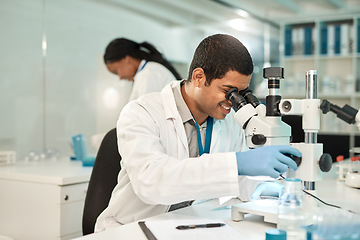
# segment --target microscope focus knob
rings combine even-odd
[[[283,154],[289,157],[294,160],[298,167],[299,167],[302,161],[302,157],[298,157],[294,155],[290,154]]]
[[[326,153],[325,153],[320,157],[319,164],[320,170],[323,172],[329,172],[331,170],[332,164],[332,158],[330,154]]]
[[[262,134],[254,134],[251,138],[252,143],[255,145],[263,145],[265,144],[267,139],[265,138],[267,137]]]

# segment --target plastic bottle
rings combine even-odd
[[[358,172],[358,160],[359,160],[357,156],[353,156],[352,158],[351,156],[351,166],[349,172],[350,173]]]
[[[302,207],[303,194],[302,189],[302,184],[300,179],[291,178],[287,178],[284,183],[285,185],[284,192],[279,200],[278,211],[278,218],[277,227],[278,229],[286,231],[287,235],[287,240],[304,240],[306,236],[306,232],[303,226],[305,223],[305,216]]]
[[[344,164],[343,159],[344,161],[344,156],[342,155],[340,155],[336,157],[336,159],[338,170],[338,180],[340,181],[344,181],[348,171],[347,172],[347,168]]]
[[[360,173],[360,156],[358,155],[354,157],[356,158],[355,165],[353,167],[353,172],[358,173]]]

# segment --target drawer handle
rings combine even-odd
[[[67,195],[65,195],[64,198],[65,201],[69,200],[69,196]]]

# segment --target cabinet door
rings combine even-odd
[[[56,240],[58,233],[59,220],[57,198],[59,186],[52,184],[47,184],[5,179],[0,179],[0,233],[18,240]]]
[[[84,204],[88,183],[77,184],[71,185],[61,186],[60,191],[60,229],[61,239],[66,239],[66,236],[71,235],[72,237],[75,235],[82,236],[82,219]]]

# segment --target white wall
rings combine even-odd
[[[42,25],[42,10],[41,1],[35,0],[31,2],[26,1],[0,1],[0,72],[0,112],[1,116],[0,121],[0,142],[1,150],[8,149],[13,149],[36,148],[42,145],[42,127],[43,123],[42,112],[42,64],[41,47]]]
[[[99,1],[79,0],[14,0],[10,1],[0,0],[0,115],[0,150],[16,150],[20,160],[32,149],[40,152],[44,148],[56,148],[64,155],[71,155],[70,136],[80,133],[84,134],[90,154],[95,155],[96,151],[90,144],[90,136],[100,132],[105,132],[114,127],[120,111],[125,103],[122,99],[129,96],[130,83],[119,82],[116,76],[109,73],[105,68],[102,58],[106,45],[116,37],[126,37],[139,42],[147,41],[155,45],[169,60],[181,63],[185,66],[190,63],[194,51],[199,42],[207,35],[218,32],[218,29],[193,27],[189,28],[171,28],[145,17],[140,16],[114,5]],[[239,35],[239,39],[245,42],[257,42],[257,46],[249,47],[255,50],[262,48],[262,37],[254,36],[249,33]],[[115,105],[108,101],[104,106],[104,92],[110,92],[111,96],[119,97]],[[48,44],[45,52],[42,48],[43,39]],[[264,53],[256,53],[261,60]],[[185,70],[182,77],[188,77]]]
[[[92,1],[80,0],[76,1],[68,0],[59,1],[55,0],[13,0],[11,1],[0,1],[0,28],[1,40],[0,49],[1,53],[0,60],[0,110],[1,114],[0,137],[0,150],[16,150],[20,159],[30,150],[42,151],[44,147],[55,147],[65,155],[71,155],[69,144],[71,136],[80,133],[84,134],[87,141],[95,133],[107,131],[114,127],[120,111],[125,103],[123,99],[129,94],[129,84],[125,82],[119,82],[116,76],[109,73],[105,68],[102,58],[106,45],[113,39],[119,37],[126,37],[140,42],[147,41],[154,44],[169,60],[186,63],[190,61],[194,49],[203,36],[199,34],[191,39],[185,29],[171,29],[156,22],[114,6]],[[104,92],[111,87],[119,93],[118,103],[107,107],[103,104]],[[44,38],[47,44],[46,55],[43,58],[42,42]],[[89,152],[95,153],[88,143]]]

